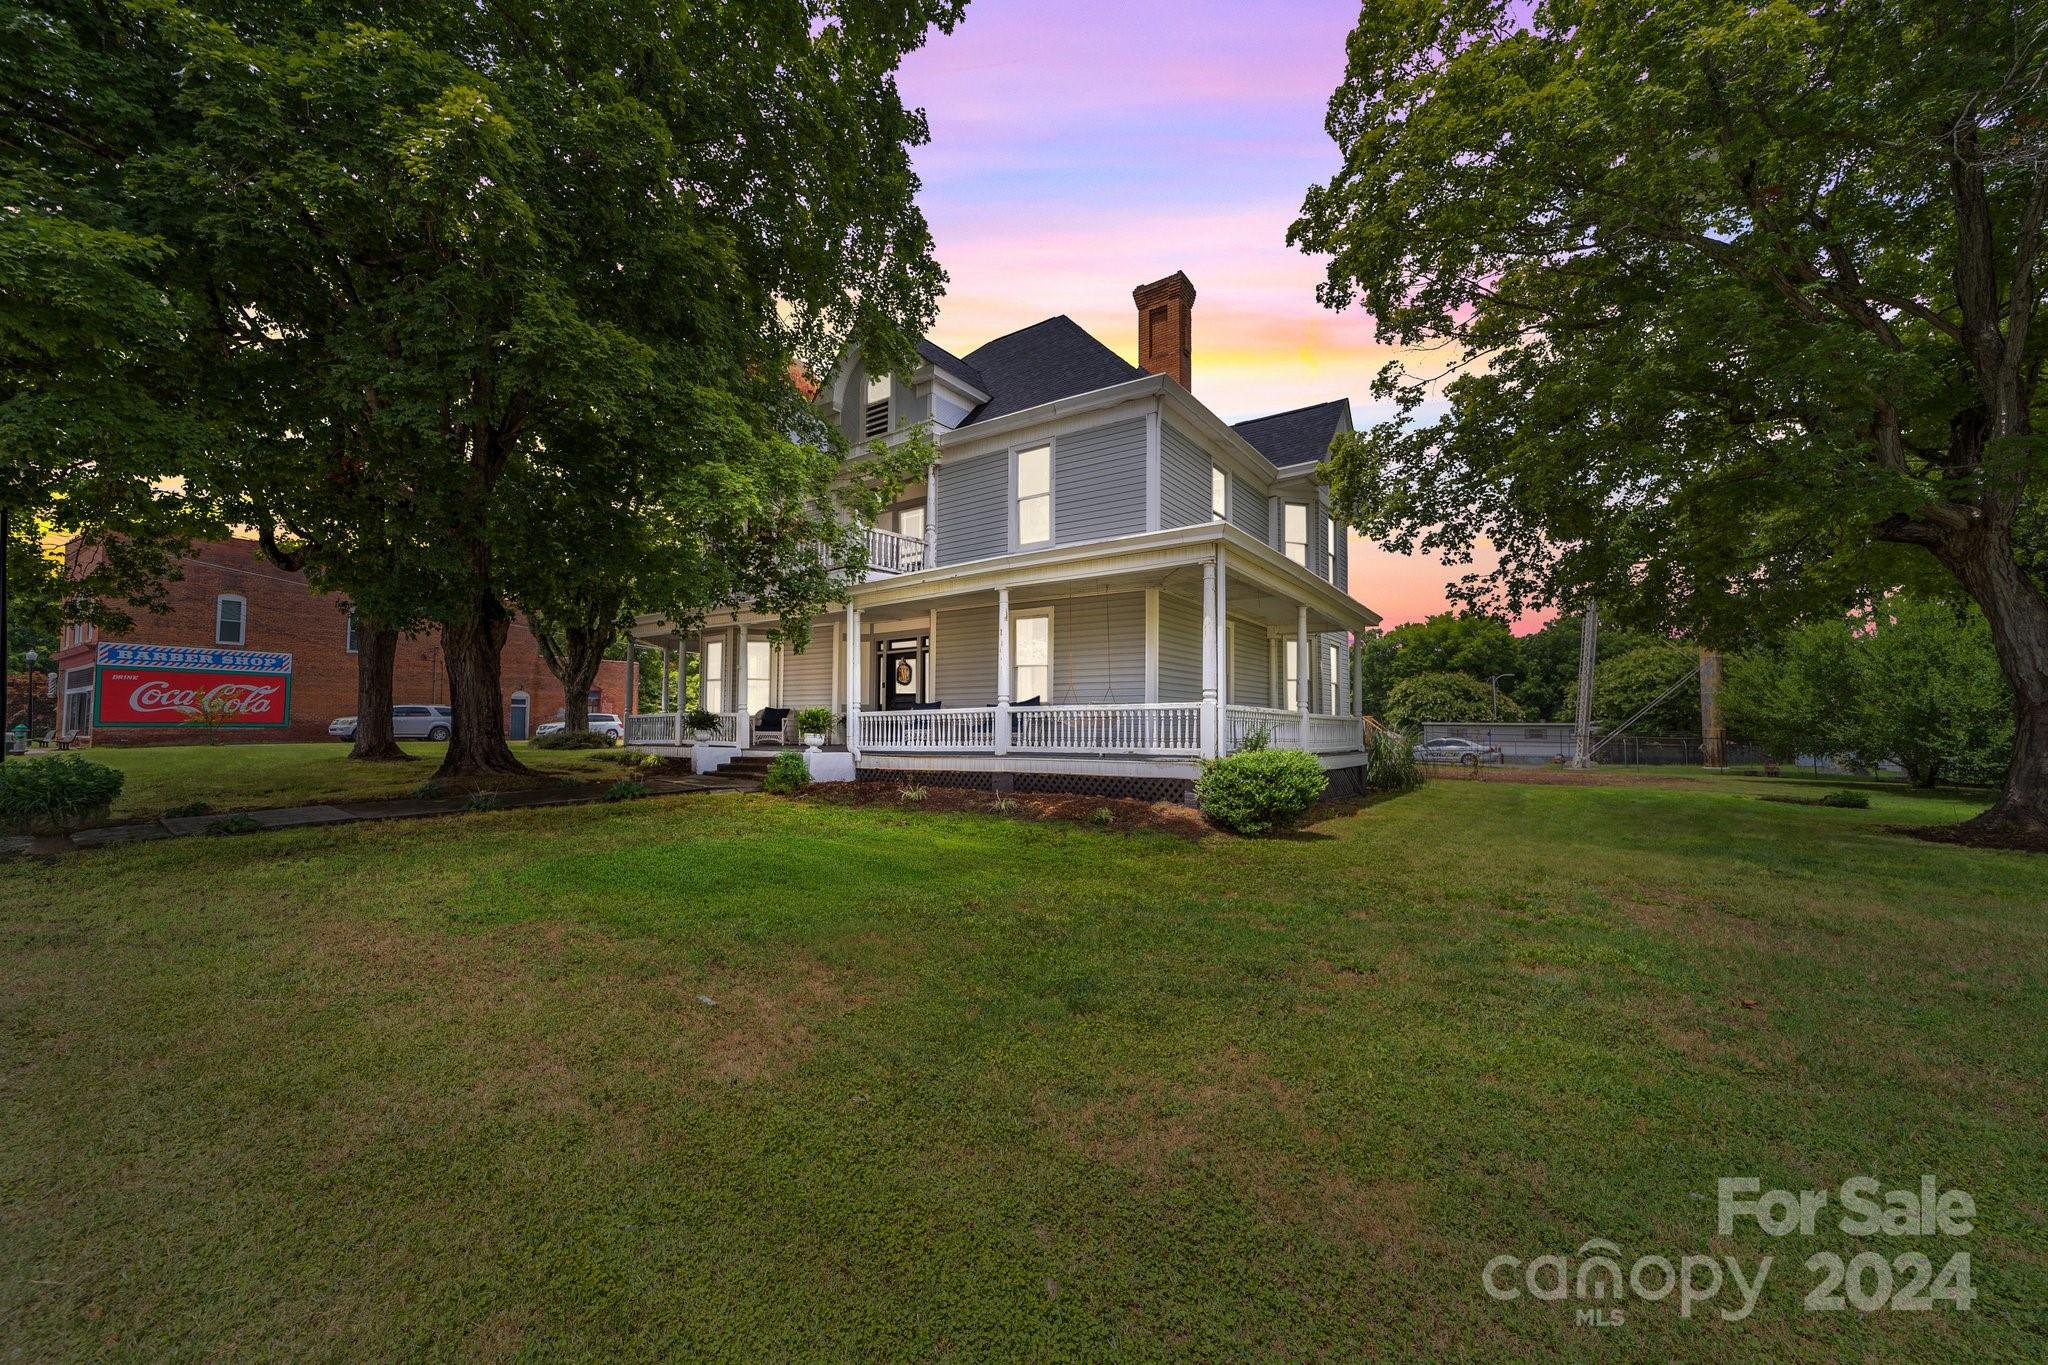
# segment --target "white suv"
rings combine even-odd
[[[423,705],[407,704],[394,706],[392,710],[394,735],[398,739],[446,741],[452,733],[452,708],[444,705]],[[329,726],[329,737],[352,741],[357,728],[357,716],[336,718]]]
[[[588,730],[616,741],[624,741],[624,727],[621,717],[615,714],[590,712],[588,716]],[[534,737],[538,738],[560,732],[565,728],[565,722],[557,720],[544,723],[536,729]]]

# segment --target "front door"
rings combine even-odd
[[[523,694],[515,694],[510,703],[510,713],[508,730],[510,740],[525,740],[528,736],[529,699]]]
[[[903,649],[891,649],[882,653],[881,695],[884,699],[884,709],[913,709],[921,695],[921,651],[915,647]]]

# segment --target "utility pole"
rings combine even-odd
[[[1585,604],[1580,652],[1573,754],[1571,766],[1576,769],[1586,769],[1592,767],[1592,717],[1595,671],[1597,659],[1598,620],[1596,603],[1589,598]]]
[[[1702,765],[1709,770],[1722,770],[1727,766],[1725,727],[1719,695],[1723,672],[1723,660],[1719,652],[1702,648],[1699,680],[1702,738]]]

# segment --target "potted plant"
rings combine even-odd
[[[720,723],[720,717],[715,713],[698,707],[688,711],[684,718],[685,723],[699,742],[711,739],[716,733]]]
[[[828,707],[807,707],[798,711],[796,717],[797,726],[803,745],[812,749],[818,749],[826,742],[836,717]]]

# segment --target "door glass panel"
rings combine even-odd
[[[1013,701],[1037,700],[1044,702],[1049,701],[1048,693],[1050,673],[1049,638],[1049,618],[1045,616],[1018,617],[1014,623],[1014,666],[1015,678]]]
[[[700,660],[702,703],[704,710],[721,714],[725,709],[724,678],[725,641],[715,638],[705,640]]]
[[[773,648],[770,642],[763,640],[748,640],[747,645],[747,709],[750,714],[756,714],[772,704],[772,672]]]

